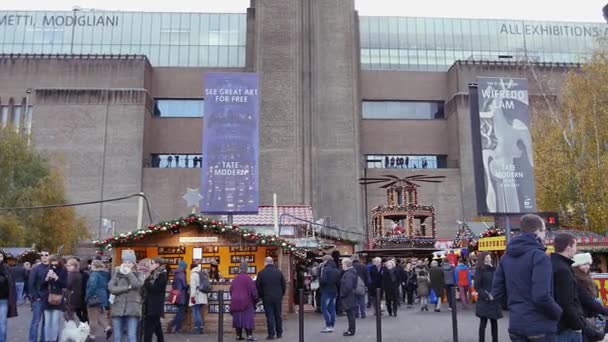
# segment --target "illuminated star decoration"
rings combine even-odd
[[[187,192],[182,197],[187,203],[187,207],[190,208],[198,208],[200,203],[200,200],[204,197],[200,195],[199,190],[198,188],[194,189],[187,188]]]

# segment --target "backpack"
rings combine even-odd
[[[366,294],[366,287],[364,282],[359,275],[358,277],[357,275],[356,285],[354,290],[354,294],[357,295],[361,296]]]
[[[203,293],[209,293],[212,291],[212,287],[208,278],[203,276],[202,273],[203,272],[198,272],[199,281],[199,285],[197,289],[199,291]]]
[[[465,268],[462,268],[458,269],[458,281],[457,285],[462,286],[469,286],[469,269]]]

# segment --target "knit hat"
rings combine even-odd
[[[570,266],[575,267],[586,264],[592,265],[592,257],[590,253],[581,253],[579,254],[574,255],[573,259],[574,263]]]
[[[121,253],[121,260],[122,262],[129,261],[135,264],[136,262],[136,256],[134,251],[132,250],[122,250]]]
[[[179,268],[185,269],[187,268],[187,264],[184,260],[180,260],[178,263]]]

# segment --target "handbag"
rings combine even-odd
[[[49,295],[48,293],[48,298],[47,300],[48,304],[56,306],[60,305],[63,299],[63,294],[55,294],[51,293],[51,286],[49,283],[48,289]]]
[[[176,289],[171,289],[167,300],[170,304],[178,304],[179,299],[181,296],[181,291]]]
[[[583,327],[582,331],[584,336],[586,337],[588,341],[592,342],[597,341],[603,341],[605,333],[604,331],[605,327],[605,319],[601,316],[597,316],[590,318],[583,318]]]

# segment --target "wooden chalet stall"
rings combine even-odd
[[[229,310],[230,298],[229,294],[230,282],[238,273],[240,260],[247,260],[249,264],[249,273],[253,278],[264,267],[264,257],[271,256],[275,259],[275,263],[285,275],[290,274],[293,256],[298,252],[294,244],[286,239],[272,234],[265,234],[234,224],[229,224],[194,214],[186,217],[164,222],[142,229],[95,242],[102,253],[112,253],[115,267],[120,264],[120,256],[123,249],[135,250],[138,262],[143,259],[159,256],[164,258],[172,269],[176,268],[179,260],[185,260],[187,264],[187,279],[189,280],[192,262],[202,262],[203,268],[209,268],[212,262],[217,262],[223,281],[212,282],[213,290],[210,294],[209,304],[204,307],[203,318],[206,331],[216,331],[217,327],[219,307],[218,302],[218,290],[225,290],[224,325],[226,331],[232,331]],[[262,305],[257,307],[256,324],[256,331],[264,331],[266,327]],[[165,325],[174,317],[177,307],[166,302],[163,325]],[[185,332],[191,326],[191,311],[188,309],[184,325]],[[167,296],[170,289],[171,277],[167,289]]]

